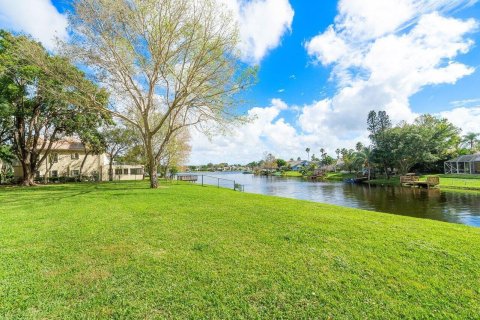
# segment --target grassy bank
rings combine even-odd
[[[333,181],[343,181],[347,179],[351,179],[356,177],[356,174],[352,173],[343,173],[339,172],[337,173],[333,172],[329,172],[326,176],[326,180]]]
[[[337,172],[339,173],[332,172],[328,172],[325,177],[325,180],[330,181],[343,181],[346,179],[350,179],[355,177],[356,175],[352,173],[353,174],[347,173],[343,173]],[[290,177],[301,177],[303,176],[300,172],[296,171],[286,171],[282,173],[283,176]]]
[[[289,177],[302,177],[302,174],[300,172],[296,171],[284,171],[283,173],[282,171],[282,176]]]
[[[440,183],[439,187],[443,189],[468,190],[480,191],[480,175],[448,175],[440,174],[435,176],[440,176]],[[400,185],[400,181],[399,177],[393,177],[389,179],[376,179],[368,182],[372,184],[387,185]],[[425,181],[428,175],[423,175],[419,179]]]
[[[163,185],[159,190],[149,190],[145,182],[112,184],[52,186],[31,189],[13,188],[0,190],[0,318],[45,319],[86,318],[236,318],[325,318],[344,319],[381,318],[469,318],[480,313],[480,230],[472,227],[357,210],[316,203],[256,195],[194,185]]]

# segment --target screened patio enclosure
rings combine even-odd
[[[444,162],[444,169],[446,174],[480,174],[480,153],[476,153],[478,154],[460,156],[454,159]]]

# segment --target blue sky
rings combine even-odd
[[[410,121],[419,114],[427,112],[446,117],[466,131],[480,131],[480,73],[477,69],[480,64],[480,28],[480,3],[476,0],[324,0],[320,1],[288,0],[218,0],[230,5],[239,24],[243,42],[241,46],[245,63],[260,66],[258,84],[247,93],[248,103],[242,109],[256,118],[254,122],[239,128],[233,128],[230,135],[214,137],[210,140],[200,134],[192,133],[192,153],[189,163],[221,162],[238,163],[260,159],[265,151],[283,158],[303,156],[306,146],[314,150],[325,147],[331,154],[337,148],[353,146],[356,141],[368,142],[365,130],[366,113],[372,109],[383,109],[390,113],[394,121]],[[69,0],[0,0],[0,27],[28,33],[43,41],[47,47],[53,46],[52,35],[67,38],[65,13]]]

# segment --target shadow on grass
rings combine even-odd
[[[113,191],[149,190],[148,182],[143,181],[137,182],[124,182],[80,183],[59,184],[51,185],[40,185],[33,187],[10,186],[0,188],[0,208],[4,205],[8,206],[21,204],[27,206],[41,202],[46,203],[50,203],[64,199],[73,198],[94,193],[107,193],[111,196]]]

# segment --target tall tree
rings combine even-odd
[[[275,156],[270,153],[265,153],[264,155],[263,168],[267,170],[274,170],[278,168],[278,165]]]
[[[372,179],[371,178],[371,174],[373,159],[373,155],[372,148],[363,146],[362,147],[359,151],[357,147],[357,151],[355,154],[355,158],[354,162],[355,162],[357,167],[361,169],[364,168],[367,170],[368,180]]]
[[[351,149],[347,149],[343,148],[341,151],[342,159],[344,168],[350,172],[350,174],[353,170],[355,166],[355,151]]]
[[[160,159],[168,144],[182,129],[194,126],[203,130],[221,127],[241,119],[235,109],[239,102],[238,94],[253,83],[255,70],[241,65],[238,49],[239,39],[237,26],[229,11],[215,0],[75,0],[73,13],[70,17],[71,35],[71,45],[67,46],[65,52],[74,59],[90,66],[93,74],[115,97],[114,104],[108,109],[112,114],[135,127],[141,135],[149,168],[151,188],[156,188],[158,184],[156,168]]]
[[[385,111],[379,111],[378,113],[374,111],[370,111],[367,118],[368,130],[370,132],[369,136],[372,142],[373,148],[373,156],[376,160],[376,162],[380,163],[384,170],[388,180],[390,177],[388,169],[393,166],[393,162],[391,150],[393,146],[391,143],[392,141],[387,138],[387,132],[392,126],[391,120],[388,115]]]
[[[475,151],[476,147],[477,144],[480,143],[480,140],[478,139],[480,135],[480,133],[468,132],[470,133],[468,133],[462,137],[462,142],[467,145],[470,149],[471,154],[472,153]]]
[[[0,91],[1,103],[7,106],[8,114],[1,116],[7,118],[10,125],[8,131],[8,138],[14,154],[21,164],[23,171],[22,184],[26,186],[34,185],[34,176],[40,164],[48,159],[49,154],[54,142],[60,139],[65,135],[71,135],[79,130],[79,119],[85,117],[106,118],[106,113],[90,109],[92,103],[106,106],[107,96],[105,92],[85,78],[84,74],[66,60],[49,54],[41,45],[24,36],[14,36],[4,31],[0,31]],[[52,73],[61,75],[63,80],[48,76]],[[82,86],[82,90],[77,89]]]
[[[305,151],[307,154],[307,160],[310,159],[309,152],[310,154],[310,148],[307,147],[305,150]]]

